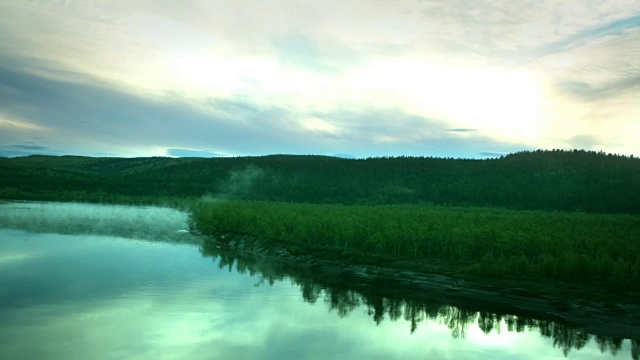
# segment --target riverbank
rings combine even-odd
[[[337,204],[288,203],[271,201],[205,200],[193,204],[191,211],[191,219],[194,227],[204,234],[241,233],[259,238],[264,244],[287,243],[289,248],[326,249],[346,256],[364,255],[382,260],[372,264],[386,266],[388,261],[406,260],[431,272],[497,279],[533,279],[539,282],[564,282],[568,284],[596,284],[602,288],[595,293],[618,292],[629,290],[640,291],[640,242],[636,241],[640,230],[640,217],[633,215],[611,214],[590,214],[578,212],[524,211],[495,208],[399,204],[391,205],[356,206]]]
[[[205,246],[222,247],[268,261],[277,263],[327,286],[341,286],[368,293],[374,292],[384,297],[409,299],[417,301],[436,301],[462,307],[471,307],[477,311],[533,317],[557,322],[576,327],[595,335],[625,338],[640,338],[640,306],[637,302],[637,294],[618,295],[614,298],[605,294],[594,293],[594,285],[578,287],[559,282],[538,281],[527,279],[512,281],[472,278],[433,272],[437,266],[446,273],[446,267],[442,264],[427,264],[414,261],[384,259],[380,261],[379,257],[354,254],[344,254],[327,249],[315,248],[303,248],[283,242],[265,245],[257,238],[247,235],[228,233],[205,237]]]

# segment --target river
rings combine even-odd
[[[638,359],[638,341],[595,336],[563,324],[511,314],[494,314],[442,304],[419,303],[322,285],[277,266],[213,246],[203,246],[201,238],[186,233],[187,214],[168,208],[24,202],[0,203],[0,359],[426,359]]]

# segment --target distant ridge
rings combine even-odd
[[[501,207],[505,208],[640,214],[640,158],[580,150],[539,150],[514,153],[497,158],[479,159],[452,159],[408,156],[355,159],[318,155],[288,155],[280,154],[246,157],[193,158],[152,157],[146,158],[127,158],[35,155],[15,158],[0,158],[0,199],[19,199],[144,202],[157,197],[212,197],[313,203],[384,204],[403,203]]]

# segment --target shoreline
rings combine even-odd
[[[584,330],[588,334],[633,339],[640,338],[640,304],[631,302],[624,296],[621,303],[614,303],[590,300],[579,297],[569,298],[551,294],[553,289],[564,290],[555,283],[541,294],[530,295],[530,291],[521,287],[500,287],[494,281],[486,280],[491,285],[483,284],[477,279],[465,280],[452,276],[430,272],[416,271],[413,263],[408,261],[397,261],[390,266],[368,265],[367,261],[355,262],[334,251],[323,249],[301,249],[296,246],[290,249],[286,244],[264,245],[257,238],[247,235],[227,233],[215,236],[203,236],[203,241],[210,245],[221,247],[280,264],[293,271],[300,272],[314,280],[329,286],[343,286],[359,292],[374,292],[385,297],[396,298],[400,297],[418,301],[433,301],[500,314],[513,314],[557,322]],[[532,285],[531,281],[522,281],[526,285]]]

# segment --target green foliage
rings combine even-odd
[[[250,234],[267,243],[282,241],[292,244],[331,248],[341,251],[358,252],[401,258],[458,262],[468,264],[469,272],[487,276],[506,277],[517,276],[538,277],[574,281],[605,281],[614,283],[633,284],[639,273],[640,235],[640,217],[627,215],[521,211],[492,208],[481,208],[405,205],[352,206],[342,205],[286,203],[255,201],[200,201],[192,210],[195,223],[203,234],[242,233]]]
[[[150,197],[194,197],[209,196],[217,198],[292,202],[363,205],[404,204],[504,207],[512,209],[576,211],[595,213],[617,213],[640,214],[640,159],[585,151],[536,151],[512,154],[499,159],[476,160],[421,157],[346,159],[323,156],[292,156],[278,155],[258,157],[220,158],[107,158],[36,156],[17,158],[0,158],[0,198],[99,201],[116,202],[123,198]]]

